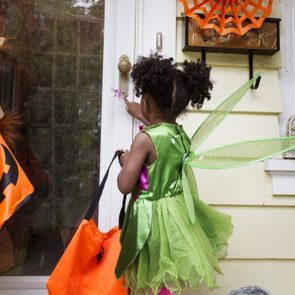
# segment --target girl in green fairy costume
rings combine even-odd
[[[295,147],[295,137],[249,141],[222,147],[198,154],[196,150],[257,80],[259,75],[246,83],[212,112],[190,139],[181,126],[176,123],[177,118],[189,104],[198,108],[202,106],[205,99],[210,99],[210,92],[212,85],[210,78],[210,68],[203,62],[184,62],[182,70],[176,68],[172,58],[166,59],[158,55],[148,57],[141,57],[133,67],[131,75],[135,88],[136,95],[142,95],[140,104],[127,102],[127,111],[147,125],[135,138],[130,150],[123,153],[120,157],[121,171],[118,177],[118,188],[122,193],[131,195],[121,235],[121,243],[122,247],[115,271],[117,277],[124,275],[124,279],[132,294],[180,294],[185,287],[197,290],[204,286],[208,288],[216,288],[215,273],[222,273],[217,261],[226,254],[227,242],[233,230],[230,216],[215,210],[200,200],[191,167],[211,169],[224,169],[250,164]]]
[[[153,55],[147,58],[142,56],[133,67],[131,75],[135,86],[136,95],[141,95],[140,110],[135,110],[134,115],[148,126],[136,136],[130,150],[121,155],[120,162],[122,169],[118,177],[118,188],[122,193],[127,194],[134,190],[128,207],[126,220],[123,229],[121,238],[122,248],[116,269],[116,273],[119,278],[124,272],[125,281],[133,294],[157,294],[162,288],[166,288],[172,293],[178,294],[184,287],[188,286],[198,290],[203,283],[209,287],[215,287],[215,271],[220,271],[217,261],[221,246],[225,244],[231,232],[230,216],[219,213],[208,207],[216,216],[217,230],[214,226],[210,232],[202,227],[203,219],[196,215],[196,221],[192,223],[189,216],[183,194],[182,173],[183,160],[190,150],[190,140],[181,126],[176,123],[177,117],[185,110],[189,103],[193,106],[201,107],[205,99],[210,99],[210,92],[212,85],[210,78],[210,68],[203,62],[185,62],[182,70],[177,69],[173,62],[173,58],[165,59],[157,55]],[[135,188],[142,170],[140,192]],[[139,106],[128,102],[127,107],[132,108]],[[219,232],[217,237],[215,231]]]

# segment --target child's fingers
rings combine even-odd
[[[127,153],[129,153],[129,150],[125,149],[119,149],[117,150],[116,151],[116,152]]]
[[[120,166],[123,167],[123,166],[126,162],[129,156],[129,151],[127,150],[121,150],[124,151],[120,154],[118,159],[119,161]]]
[[[126,105],[127,106],[128,106],[130,102],[127,97],[124,96],[122,97]]]
[[[124,98],[125,106],[127,112],[129,113],[130,108],[130,104],[131,102],[126,98]]]

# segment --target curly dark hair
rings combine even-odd
[[[189,103],[190,102],[193,107],[201,108],[205,99],[209,100],[211,97],[210,90],[212,90],[213,86],[210,76],[211,67],[208,67],[204,61],[197,60],[197,62],[189,62],[185,60],[183,64],[183,70],[179,70],[173,62],[173,58],[164,58],[156,53],[157,54],[152,54],[148,57],[140,57],[132,69],[131,75],[134,85],[136,95],[149,94],[158,108],[169,117],[176,117],[183,112]]]

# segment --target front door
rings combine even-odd
[[[128,56],[132,64],[138,56],[157,50],[166,55],[174,56],[175,44],[175,1],[111,0],[36,0],[32,1],[0,0],[0,103],[6,115],[15,112],[19,114],[19,132],[14,153],[34,186],[35,191],[28,203],[17,212],[0,232],[0,295],[47,294],[45,282],[64,250],[73,230],[82,217],[91,195],[98,183],[99,178],[104,172],[115,150],[119,148],[129,148],[133,136],[137,131],[137,125],[126,113],[124,105],[118,98],[113,97],[110,87],[118,87],[119,81],[118,61],[123,54]],[[101,230],[106,230],[117,223],[121,197],[116,187],[116,177],[119,169],[118,164],[113,169],[99,208],[99,222]],[[129,82],[129,99],[133,99],[132,88]]]
[[[167,57],[176,57],[176,11],[177,1],[173,0],[140,0],[126,1],[119,0],[120,9],[117,13],[117,19],[112,19],[111,22],[117,21],[117,27],[113,26],[113,30],[117,29],[116,40],[117,47],[113,49],[112,45],[105,49],[105,54],[115,50],[116,60],[109,60],[105,55],[106,69],[111,62],[113,71],[107,73],[110,77],[104,81],[114,80],[113,85],[119,85],[119,73],[117,67],[118,59],[124,54],[128,56],[132,64],[136,61],[137,57],[142,55],[147,56],[152,52],[157,52]],[[112,100],[108,98],[110,95],[109,89],[110,85],[107,81],[104,88],[105,108],[103,114],[102,127],[105,132],[105,140],[101,146],[101,151],[104,156],[101,160],[102,172],[104,172],[113,154],[114,150],[119,149],[129,149],[133,138],[139,130],[139,122],[130,118],[126,111],[123,103],[119,99]],[[107,230],[118,223],[118,217],[122,200],[122,195],[118,192],[117,185],[117,177],[119,169],[119,164],[111,172],[111,178],[106,187],[99,209],[99,222],[101,230]],[[128,82],[129,93],[128,98],[132,101],[140,101],[133,93],[130,78]],[[114,31],[106,33],[114,33]]]

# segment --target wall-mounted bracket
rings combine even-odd
[[[250,81],[252,79],[254,74],[252,73],[254,73],[253,66],[253,51],[251,50],[249,50],[248,58],[249,64],[249,77]],[[255,90],[258,89],[259,85],[260,85],[261,77],[259,76],[256,81],[254,85],[250,86],[252,87],[250,88]]]
[[[251,80],[252,79],[254,75],[253,58],[253,51],[250,50],[248,54],[249,70],[249,80]],[[204,46],[201,50],[201,57],[202,61],[206,62],[206,55],[207,51],[205,47]],[[250,86],[252,87],[250,88],[255,90],[258,89],[261,81],[261,77],[258,77],[254,85]]]
[[[205,47],[204,46],[201,50],[201,55],[202,61],[206,62],[206,54],[207,52]]]

